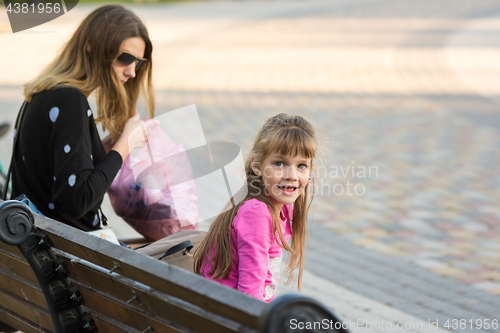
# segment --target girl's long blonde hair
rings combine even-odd
[[[101,122],[104,130],[108,130],[114,140],[119,137],[127,120],[135,114],[138,99],[141,93],[144,97],[150,119],[154,116],[154,96],[152,84],[152,45],[146,28],[140,19],[130,10],[120,5],[112,4],[99,7],[92,12],[84,19],[71,38],[52,62],[32,81],[24,85],[24,91],[25,99],[30,102],[34,94],[53,88],[58,85],[75,87],[84,93],[89,93],[96,90],[97,110],[96,122]],[[137,72],[136,77],[127,81],[124,85],[119,82],[112,67],[113,61],[118,57],[122,42],[131,37],[139,37],[146,43],[144,56],[147,60]]]
[[[245,163],[247,187],[243,189],[232,198],[230,202],[240,202],[230,209],[220,214],[213,222],[206,236],[194,254],[194,271],[199,274],[203,264],[208,260],[212,268],[208,273],[214,279],[225,278],[229,275],[232,264],[232,256],[231,235],[232,223],[239,209],[244,202],[254,198],[264,202],[271,212],[274,234],[278,233],[280,241],[276,240],[281,247],[290,252],[285,271],[288,275],[287,286],[293,280],[295,268],[299,267],[297,284],[300,291],[304,264],[304,254],[307,229],[307,212],[313,198],[313,193],[307,185],[303,192],[296,200],[293,206],[292,233],[291,247],[285,240],[277,212],[265,194],[265,185],[260,177],[255,174],[252,168],[252,163],[262,163],[266,157],[275,152],[284,156],[289,155],[295,156],[301,154],[312,161],[315,157],[318,142],[316,133],[312,125],[301,116],[291,116],[282,113],[268,119],[257,135],[254,145]],[[241,193],[246,193],[244,200],[238,200]],[[313,177],[313,163],[311,163],[311,177]]]

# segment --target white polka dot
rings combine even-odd
[[[71,149],[69,145],[68,144],[64,146],[64,151],[65,153],[69,153]]]
[[[74,186],[76,182],[76,175],[72,174],[68,179],[68,183],[70,186]]]
[[[92,115],[92,111],[90,109],[87,111],[87,115],[90,117]]]
[[[49,209],[54,210],[55,207],[53,203],[49,203],[48,205]]]
[[[93,222],[93,226],[96,226],[98,224],[99,220],[98,215],[96,214]]]
[[[54,182],[56,179],[56,177],[53,177]]]
[[[23,156],[22,155],[22,160],[25,161],[25,157]]]
[[[92,161],[93,159],[93,155],[91,153],[90,157]]]
[[[59,109],[57,107],[53,107],[49,112],[49,117],[52,122],[55,122],[59,114]]]

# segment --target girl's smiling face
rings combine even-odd
[[[289,155],[284,156],[277,153],[271,153],[260,165],[257,163],[252,163],[252,168],[255,174],[262,177],[266,190],[266,194],[275,208],[281,210],[282,206],[294,203],[295,201],[304,190],[305,186],[308,186],[311,163],[311,159],[304,157],[301,153],[295,156]]]

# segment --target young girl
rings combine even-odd
[[[195,272],[222,284],[240,291],[266,302],[273,300],[279,278],[282,248],[290,252],[286,271],[289,275],[287,285],[293,278],[294,270],[298,267],[298,287],[300,291],[303,268],[307,211],[312,200],[312,194],[309,188],[311,173],[316,152],[317,142],[315,131],[311,124],[302,117],[279,114],[267,120],[258,134],[251,152],[245,164],[248,192],[242,202],[232,199],[237,204],[233,208],[219,215],[213,223],[207,235],[195,253],[194,264]],[[291,246],[286,243],[291,237]]]

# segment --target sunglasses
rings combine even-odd
[[[147,59],[141,58],[136,57],[128,53],[124,52],[117,57],[118,62],[122,65],[126,67],[134,62],[136,62],[135,72],[136,70],[137,72],[142,65],[142,64],[147,61]]]

